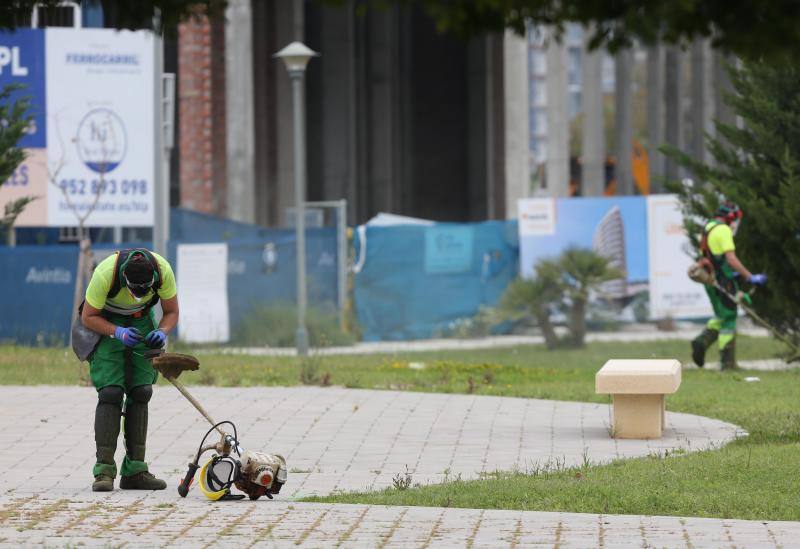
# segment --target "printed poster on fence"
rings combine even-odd
[[[0,32],[0,86],[14,82],[25,87],[15,94],[29,97],[32,122],[20,145],[27,152],[27,158],[0,188],[0,207],[21,197],[37,197],[17,220],[16,226],[77,226],[77,215],[86,216],[86,226],[152,226],[155,166],[154,132],[155,122],[154,40],[151,33],[98,29],[49,28],[45,29],[20,29],[14,32]]]
[[[226,243],[215,243],[211,244],[181,244],[177,246],[177,279],[180,307],[180,319],[178,329],[179,338],[183,341],[195,343],[227,342],[229,338],[229,312],[227,282],[228,247]]]
[[[673,195],[655,195],[647,197],[650,283],[649,287],[650,299],[650,315],[652,319],[673,318],[702,318],[712,316],[713,313],[703,286],[690,280],[687,275],[687,270],[694,260],[689,249],[689,242],[683,227],[683,218],[677,197]]]

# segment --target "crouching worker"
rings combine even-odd
[[[148,403],[158,374],[143,354],[149,348],[159,348],[164,345],[167,335],[177,325],[179,313],[175,278],[169,263],[157,254],[144,249],[122,250],[111,255],[97,266],[89,283],[80,315],[83,331],[96,338],[91,352],[78,357],[89,360],[91,379],[99,394],[95,418],[96,463],[93,469],[93,491],[112,491],[117,471],[115,452],[122,423],[126,453],[120,468],[120,489],[163,490],[167,484],[149,472],[145,459],[148,417]],[[152,308],[161,299],[164,314],[159,324],[155,326]],[[73,349],[76,336],[73,329]]]

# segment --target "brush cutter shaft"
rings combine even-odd
[[[794,354],[800,353],[800,349],[795,345],[793,341],[784,334],[775,328],[762,318],[753,310],[748,306],[742,303],[742,300],[724,290],[715,280],[714,287],[734,302],[741,306],[742,308],[750,317],[784,343],[791,348]]]
[[[175,386],[183,396],[187,398],[191,403],[212,426],[216,426],[216,423],[199,403],[178,380],[171,377],[164,376],[167,380]],[[223,432],[219,427],[215,427],[221,436],[225,437],[227,433]]]

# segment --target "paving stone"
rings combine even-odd
[[[62,387],[2,387],[0,393],[0,475],[0,546],[38,545],[103,547],[128,543],[133,546],[329,547],[340,542],[349,547],[468,546],[485,547],[556,545],[561,547],[614,546],[790,546],[800,540],[800,523],[789,523],[662,517],[606,516],[558,513],[295,503],[292,498],[341,490],[380,489],[392,485],[393,477],[408,470],[414,483],[433,483],[455,478],[476,478],[482,471],[527,470],[553,463],[568,466],[681,449],[688,451],[720,446],[743,434],[735,425],[693,415],[668,413],[668,428],[662,441],[612,440],[608,434],[608,405],[462,395],[446,395],[321,388],[189,388],[214,417],[235,419],[244,447],[285,454],[291,471],[284,492],[274,500],[209,503],[196,489],[184,500],[174,490],[208,425],[172,387],[156,387],[151,412],[148,457],[153,472],[169,481],[169,489],[161,492],[116,491],[102,495],[90,492],[94,447],[92,428],[96,395],[92,388]],[[122,443],[116,456],[122,461]],[[53,403],[42,411],[41,402]]]

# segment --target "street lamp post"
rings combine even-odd
[[[309,345],[307,329],[305,324],[306,300],[305,221],[306,152],[305,131],[304,76],[307,65],[311,58],[320,55],[300,42],[292,42],[273,56],[283,60],[292,83],[293,99],[294,172],[295,202],[295,217],[297,240],[297,297],[298,323],[296,335],[296,345],[298,354],[304,356],[308,354]]]

